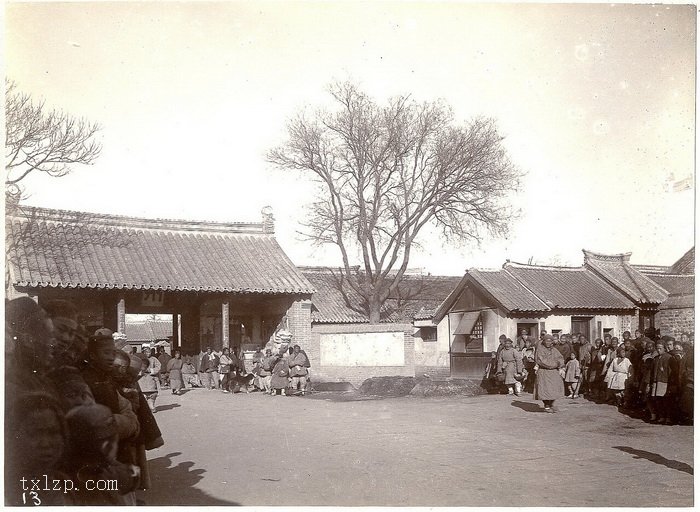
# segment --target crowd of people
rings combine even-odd
[[[678,340],[670,336],[657,337],[651,330],[644,334],[637,330],[633,339],[629,331],[624,332],[621,340],[609,333],[591,343],[583,334],[550,334],[545,331],[535,341],[523,329],[514,342],[504,334],[500,336],[498,350],[493,352],[485,373],[485,379],[491,388],[505,393],[519,396],[523,391],[533,393],[535,400],[543,400],[545,412],[555,412],[554,401],[560,398],[576,399],[584,397],[589,400],[615,405],[623,411],[635,412],[653,423],[674,424],[693,424],[694,365],[693,338],[684,332]]]
[[[176,394],[186,387],[203,387],[209,390],[219,390],[224,393],[234,394],[240,391],[260,391],[272,396],[279,395],[305,395],[310,381],[310,361],[304,350],[298,345],[290,345],[279,349],[266,348],[264,354],[261,348],[256,349],[250,362],[250,372],[246,367],[246,360],[241,350],[230,350],[227,346],[218,352],[209,347],[195,355],[187,355],[181,360],[179,351],[175,351],[175,357],[167,362],[164,373],[165,384]]]
[[[196,355],[182,357],[178,349],[170,357],[164,350],[145,349],[137,354],[119,334],[103,327],[90,335],[79,325],[76,307],[66,300],[52,300],[40,307],[32,298],[23,297],[6,302],[6,370],[5,403],[6,434],[5,469],[5,501],[7,505],[137,505],[136,491],[151,488],[146,452],[164,445],[164,441],[155,417],[157,396],[168,388],[173,395],[183,394],[185,387],[204,387],[234,393],[250,386],[270,394],[305,394],[311,365],[305,352],[297,345],[284,346],[284,350],[257,350],[253,356],[251,372],[247,372],[243,353],[225,348],[217,353],[210,348]]]
[[[100,329],[88,337],[77,324],[77,310],[70,302],[59,300],[48,302],[43,309],[32,298],[25,297],[6,302],[6,366],[5,417],[6,421],[5,498],[6,505],[137,505],[135,490],[151,488],[146,452],[165,444],[147,398],[144,376],[155,377],[149,357],[130,354],[116,348],[112,330]]]

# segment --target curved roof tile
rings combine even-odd
[[[180,291],[219,291],[233,293],[310,294],[314,288],[288,258],[272,235],[261,230],[256,233],[252,224],[215,223],[135,218],[27,207],[21,207],[20,211],[6,217],[7,260],[13,285],[19,286],[69,288],[166,289]]]

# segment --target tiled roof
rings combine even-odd
[[[669,273],[671,267],[667,266],[657,265],[636,264],[632,264],[632,267],[646,275],[653,274],[664,274]]]
[[[622,292],[637,304],[661,304],[667,297],[666,291],[649,278],[629,264],[630,253],[611,255],[604,255],[584,250],[584,267],[591,270]]]
[[[677,262],[673,264],[669,271],[670,273],[677,274],[694,274],[694,261],[695,257],[694,252],[694,246],[684,254]]]
[[[223,223],[146,219],[29,207],[23,207],[17,212],[6,216],[6,237],[7,259],[11,281],[15,286],[68,288],[145,289],[241,293],[295,294],[310,294],[314,289],[285,254],[273,236],[257,224]]]
[[[168,339],[172,334],[172,321],[152,320],[147,320],[140,322],[127,322],[125,326],[125,332],[128,341],[133,342],[141,341],[144,342],[149,342]]]
[[[648,276],[667,291],[669,295],[667,300],[660,305],[660,309],[690,308],[694,306],[694,284],[695,276],[692,274],[667,274],[663,275],[655,274],[648,274]]]
[[[695,276],[691,274],[677,274],[653,275],[649,274],[648,276],[655,282],[662,287],[671,295],[694,294],[694,284]]]
[[[694,294],[681,294],[677,295],[670,295],[668,299],[659,306],[660,310],[670,309],[693,308],[695,307],[695,298]]]
[[[630,300],[610,286],[588,269],[580,267],[575,268],[567,267],[547,267],[507,263],[503,268],[509,273],[513,275],[550,308],[565,309],[634,309],[634,305]]]
[[[325,267],[301,267],[302,272],[316,290],[312,297],[312,323],[368,323],[369,318],[360,296],[343,281],[343,270]],[[427,276],[405,275],[396,291],[382,306],[381,323],[411,323],[419,311],[425,320],[433,316],[424,317],[438,306],[462,278],[445,276]]]
[[[530,290],[520,282],[515,276],[511,274],[505,269],[493,270],[472,269],[468,271],[468,276],[472,279],[484,290],[489,294],[507,310],[515,312],[538,311],[548,311],[551,309]]]

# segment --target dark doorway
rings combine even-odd
[[[592,317],[572,317],[571,322],[571,334],[580,334],[584,335],[587,339],[591,339],[591,334],[590,329]]]
[[[521,333],[524,328],[528,332],[528,336],[533,339],[533,342],[539,338],[539,331],[537,323],[517,323],[517,331],[515,335],[514,341]]]

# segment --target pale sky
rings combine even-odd
[[[349,2],[238,2],[214,3],[8,3],[5,7],[5,72],[20,88],[49,105],[100,123],[103,152],[93,167],[76,167],[71,175],[58,179],[37,175],[26,181],[30,205],[138,216],[223,221],[259,221],[262,207],[273,206],[278,241],[297,265],[340,265],[337,249],[319,250],[296,238],[313,190],[300,175],[287,175],[265,163],[265,151],[283,142],[286,119],[306,105],[319,106],[327,102],[326,85],[334,79],[352,79],[377,98],[409,93],[418,101],[442,98],[452,106],[459,121],[482,115],[496,118],[512,159],[526,175],[515,201],[522,214],[507,240],[486,240],[480,247],[445,245],[428,235],[410,265],[437,274],[460,274],[469,267],[500,267],[506,260],[581,265],[583,248],[605,253],[632,252],[632,263],[671,264],[694,244],[694,189],[673,192],[672,182],[694,176],[696,11],[693,5],[510,4]]]

